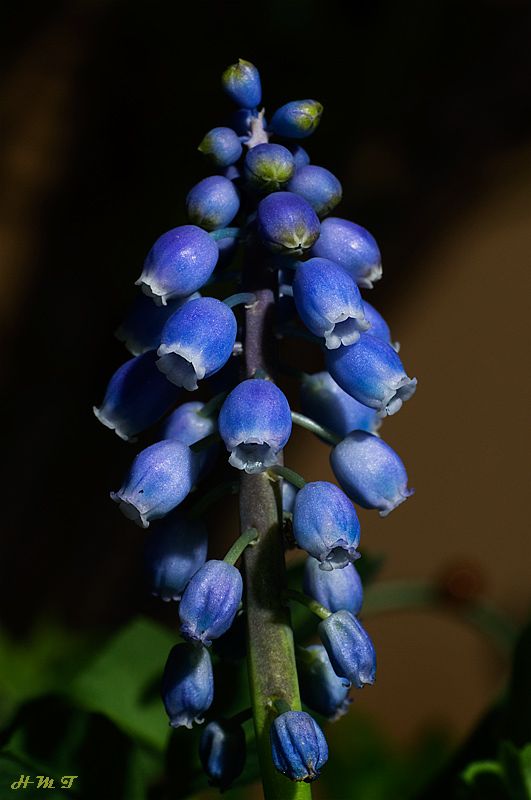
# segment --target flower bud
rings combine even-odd
[[[192,188],[186,197],[186,206],[188,217],[192,223],[210,231],[226,227],[230,224],[238,212],[240,204],[239,194],[231,180],[218,174],[203,179]]]
[[[107,387],[101,406],[93,409],[96,416],[101,423],[115,432],[121,438],[127,440],[131,439],[157,421],[175,402],[179,393],[175,387],[168,383],[156,368],[156,353],[151,351],[127,360],[114,374]]]
[[[383,416],[396,414],[405,402],[415,394],[417,382],[415,378],[411,379],[407,376],[399,356],[391,346],[379,338],[363,333],[358,342],[351,346],[327,351],[327,367],[334,380],[339,384],[341,388],[360,402],[376,410]]]
[[[310,163],[310,157],[307,152],[302,146],[298,144],[291,143],[287,145],[287,146],[291,153],[292,153],[295,165],[295,169],[298,170],[304,167]]]
[[[218,247],[207,232],[194,225],[185,225],[170,230],[157,239],[146,258],[141,276],[136,282],[145,294],[153,299],[157,305],[166,305],[168,300],[189,295],[203,286],[210,277],[218,261]]]
[[[337,435],[343,437],[353,430],[364,430],[375,433],[382,423],[376,411],[360,403],[341,389],[328,372],[322,372],[312,375],[304,375],[301,384],[301,406],[303,413]]]
[[[238,106],[247,109],[254,109],[261,103],[261,83],[259,73],[256,67],[251,63],[243,59],[239,59],[238,63],[229,66],[224,72],[222,76],[222,85],[225,92]]]
[[[273,252],[294,255],[299,255],[312,246],[319,236],[320,227],[318,218],[314,210],[303,198],[290,192],[276,192],[267,196],[260,203],[257,211],[258,231],[265,245]]]
[[[340,610],[319,623],[318,629],[319,635],[335,672],[346,683],[353,684],[358,688],[362,688],[364,684],[371,684],[375,682],[376,662],[376,656],[371,639],[357,618],[347,610]]]
[[[242,145],[239,137],[233,129],[226,127],[216,127],[207,133],[198,147],[199,151],[210,158],[211,162],[219,168],[227,167],[237,162],[242,154]]]
[[[244,167],[244,173],[248,185],[259,192],[271,192],[276,191],[292,177],[295,168],[293,156],[287,148],[278,144],[259,144],[249,150],[245,158]]]
[[[169,317],[185,303],[200,296],[198,292],[189,296],[168,301],[166,305],[157,306],[152,299],[143,294],[138,295],[124,321],[115,332],[116,338],[125,344],[126,348],[134,355],[140,355],[150,350],[155,350],[159,347],[162,330]]]
[[[270,736],[273,762],[277,770],[293,781],[299,781],[310,782],[318,778],[321,770],[328,759],[328,749],[326,740],[320,728],[310,715],[301,711],[290,711],[279,715],[273,722],[270,729]]]
[[[173,512],[160,521],[154,524],[146,541],[144,552],[144,569],[148,586],[151,593],[165,601],[179,600],[190,579],[205,562],[207,554],[208,536],[205,526],[199,521],[188,520],[178,512]]]
[[[293,513],[293,533],[298,546],[306,551],[320,562],[321,569],[328,570],[345,568],[350,561],[360,556],[356,551],[360,536],[360,525],[353,505],[344,493],[335,485],[324,481],[308,482],[297,494]]]
[[[161,691],[162,699],[172,727],[177,728],[183,726],[191,729],[194,721],[199,724],[203,721],[202,717],[212,703],[214,691],[213,671],[210,656],[206,648],[192,643],[181,643],[174,646],[170,652],[163,675]]]
[[[176,439],[189,446],[190,446],[216,432],[217,426],[214,417],[203,417],[198,413],[204,408],[204,403],[198,401],[185,403],[176,408],[167,418],[162,428],[161,435],[163,439]],[[196,454],[198,465],[198,480],[206,475],[214,464],[219,451],[219,443],[214,443]]]
[[[228,721],[215,720],[207,724],[202,732],[199,744],[199,754],[202,766],[213,785],[219,787],[221,791],[227,789],[242,772],[245,764],[246,756],[246,745],[245,736],[242,726]]]
[[[377,243],[371,234],[362,227],[352,222],[339,218],[331,217],[324,220],[321,224],[321,234],[313,249],[312,254],[316,256],[329,259],[335,262],[345,269],[354,279],[361,288],[372,288],[374,282],[380,279],[382,275],[381,256]]]
[[[302,701],[312,710],[322,715],[331,721],[335,721],[346,713],[351,702],[348,697],[349,687],[345,685],[342,679],[337,676],[332,667],[325,649],[322,645],[312,645],[297,651],[297,668]],[[337,574],[347,570],[336,571],[330,574]]]
[[[288,138],[299,139],[305,138],[312,134],[319,124],[323,109],[323,106],[318,102],[314,100],[302,100],[300,101],[291,101],[279,108],[274,114],[271,120],[270,127],[271,131],[280,136]]]
[[[251,379],[242,382],[227,396],[221,409],[218,420],[219,431],[227,449],[230,453],[229,463],[236,468],[254,474],[261,472],[276,463],[278,454],[286,444],[290,436],[292,427],[291,414],[288,402],[281,390],[272,382],[260,379]]]
[[[364,508],[380,510],[380,516],[386,516],[415,492],[407,486],[408,480],[406,470],[401,460],[394,450],[380,438],[362,431],[353,431],[332,450],[330,457],[331,465],[338,482],[353,501]]]
[[[361,333],[370,326],[365,320],[360,292],[355,282],[342,268],[327,259],[312,258],[297,267],[293,284],[293,296],[298,313],[307,328],[318,337],[324,337],[326,349],[335,349],[357,342]]]
[[[241,602],[243,587],[241,575],[238,569],[224,561],[208,560],[192,578],[185,589],[179,608],[182,635],[187,638],[197,640],[207,646],[211,644],[212,640],[224,634],[231,626]]]
[[[173,383],[190,391],[198,389],[198,381],[220,370],[231,356],[237,333],[237,323],[233,312],[226,304],[214,298],[202,297],[186,304],[169,319],[162,332],[161,343],[157,352],[158,356],[157,367]]]
[[[328,170],[320,166],[308,165],[297,170],[294,176],[290,179],[287,190],[303,197],[312,207],[321,219],[332,211],[342,198],[342,186],[338,179]]]
[[[298,490],[293,484],[286,480],[282,480],[282,509],[285,514],[287,513],[291,514],[293,513],[295,500]]]
[[[197,462],[195,456],[187,446],[176,440],[166,440],[157,442],[141,451],[134,460],[121,488],[116,492],[111,492],[111,497],[119,506],[124,515],[146,529],[151,520],[161,518],[183,501],[190,491],[195,481],[197,473]]]
[[[323,570],[318,560],[310,556],[305,562],[303,578],[303,589],[306,594],[332,612],[346,610],[356,615],[360,612],[363,600],[363,590],[362,583],[354,564],[348,563],[343,569]]]

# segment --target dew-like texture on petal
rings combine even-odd
[[[230,224],[238,212],[240,204],[239,194],[232,181],[226,177],[215,175],[203,179],[192,188],[186,197],[186,208],[190,222],[208,231],[224,228]]]
[[[159,305],[165,305],[171,299],[187,296],[201,288],[211,276],[218,259],[218,246],[205,230],[193,225],[185,225],[172,229],[159,237],[147,255],[141,276],[136,282],[145,294],[153,299]]]
[[[247,184],[254,189],[263,192],[271,192],[276,191],[288,181],[294,173],[295,167],[293,156],[287,148],[281,145],[264,143],[251,148],[247,153],[244,164],[244,172]]]
[[[287,399],[280,389],[270,381],[258,379],[251,379],[242,382],[228,395],[221,409],[218,421],[219,432],[230,455],[229,462],[237,468],[253,474],[264,470],[276,463],[278,454],[286,444],[291,433],[292,424],[290,408]]]
[[[232,565],[220,560],[209,560],[199,570],[190,581],[184,592],[179,608],[182,636],[199,641],[207,646],[211,645],[212,640],[224,634],[231,626],[241,601],[243,588],[241,575],[238,569]]]
[[[298,265],[293,282],[293,295],[298,314],[308,329],[317,336],[324,338],[327,349],[335,349],[356,343],[361,333],[369,327],[365,319],[360,292],[355,282],[343,269],[328,259],[313,258]]]
[[[164,327],[158,352],[159,359],[157,363],[159,370],[165,374],[169,381],[190,391],[197,389],[197,382],[221,369],[231,356],[237,334],[237,323],[232,310],[222,302],[212,297],[203,297],[189,302],[175,313],[168,321]]]
[[[263,199],[258,206],[257,219],[259,235],[266,246],[273,252],[295,255],[300,254],[311,247],[319,237],[320,226],[318,217],[312,207],[301,197],[290,192],[273,192]]]
[[[361,688],[366,684],[374,684],[376,671],[376,657],[373,644],[369,636],[357,618],[349,612],[342,610],[335,613],[319,623],[318,631],[335,673],[347,683],[354,684],[357,688]]]
[[[202,717],[212,703],[214,691],[213,670],[209,653],[204,647],[189,643],[180,643],[173,647],[168,657],[162,678],[161,695],[171,726],[177,728],[183,726],[191,729],[193,722],[202,722]]]
[[[381,278],[382,272],[380,251],[374,238],[366,229],[350,221],[335,217],[330,217],[322,221],[320,236],[313,248],[312,254],[316,256],[329,259],[335,262],[345,269],[354,279],[359,286],[365,288],[372,288],[374,282]]]
[[[94,413],[101,423],[115,432],[121,438],[126,440],[131,439],[161,418],[166,411],[176,402],[179,392],[178,388],[168,383],[156,367],[156,351],[150,351],[126,361],[113,375],[107,387],[102,404],[98,407],[94,407]]]
[[[124,321],[116,331],[115,335],[118,340],[124,343],[128,350],[134,355],[139,355],[151,350],[156,350],[159,345],[163,328],[170,316],[189,300],[199,297],[198,292],[186,297],[167,301],[165,306],[156,305],[151,298],[142,293],[138,295]]]
[[[337,676],[332,667],[325,649],[322,645],[312,645],[305,648],[303,653],[297,653],[297,668],[302,702],[312,710],[320,714],[331,721],[335,721],[346,713],[350,705],[349,694],[349,688],[342,679]],[[332,572],[328,574],[341,574],[345,570]]]
[[[237,63],[228,67],[224,72],[222,76],[222,86],[225,92],[236,104],[244,109],[254,109],[260,104],[262,96],[261,83],[258,69],[251,62],[241,59]]]
[[[344,391],[333,379],[327,371],[310,375],[305,375],[302,380],[300,389],[301,407],[304,414],[339,436],[344,437],[353,430],[364,430],[375,433],[381,425],[381,420],[376,410],[360,403]]]
[[[233,129],[226,127],[216,127],[208,132],[199,145],[198,150],[208,157],[217,166],[221,168],[227,167],[237,162],[242,154],[243,149],[238,135]]]
[[[309,782],[318,778],[321,771],[328,759],[328,749],[326,740],[320,728],[310,715],[301,711],[290,711],[279,715],[273,722],[270,729],[270,737],[273,761],[277,770],[293,781],[302,781]]]
[[[190,491],[196,479],[198,466],[195,456],[187,446],[176,440],[164,440],[156,443],[141,451],[134,460],[121,488],[116,492],[111,492],[111,498],[117,503],[124,514],[142,527],[148,527],[151,520],[161,518],[183,501]]]
[[[246,743],[243,728],[228,721],[213,720],[206,725],[201,735],[199,746],[199,755],[203,769],[213,784],[223,790],[229,787],[242,772],[245,764],[246,756]]]
[[[363,601],[363,589],[360,577],[354,565],[350,563],[342,569],[322,570],[320,561],[310,556],[305,563],[303,577],[303,587],[304,593],[311,597],[326,608],[332,612],[346,610],[356,615],[360,612]]]
[[[178,511],[167,515],[164,519],[153,524],[147,537],[144,552],[144,572],[148,589],[153,595],[158,596],[164,601],[179,600],[187,584],[200,567],[206,562],[208,539],[207,530],[202,522],[187,519]]]
[[[341,388],[360,402],[378,411],[382,416],[397,413],[403,405],[415,392],[417,381],[408,377],[398,355],[391,345],[376,337],[368,334],[362,334],[358,342],[351,346],[327,351],[327,367],[334,380],[339,384]]]
[[[358,557],[356,550],[360,536],[360,526],[355,509],[347,496],[336,485],[323,481],[309,482],[298,491],[295,501],[293,515],[293,533],[298,546],[306,551],[320,562],[322,569],[342,569],[352,560]]]
[[[380,516],[385,516],[412,495],[414,490],[408,488],[408,478],[403,462],[393,449],[379,437],[360,431],[353,431],[331,451],[330,460],[333,471],[339,483],[352,500],[364,508],[380,510]]]
[[[308,100],[292,101],[287,103],[275,111],[271,120],[270,129],[279,136],[295,139],[300,139],[308,137],[314,132],[318,125],[323,111],[323,107],[319,102],[309,99]]]
[[[309,202],[320,218],[330,213],[341,200],[342,196],[342,187],[340,181],[328,170],[322,167],[314,165],[308,165],[299,168],[289,182],[287,189],[292,192],[301,196]]]

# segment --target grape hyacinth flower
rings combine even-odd
[[[359,556],[356,550],[360,536],[360,525],[354,507],[346,495],[336,485],[323,481],[317,481],[305,485],[296,495],[293,514],[293,532],[297,544],[320,562],[321,569],[325,570],[342,569]]]
[[[273,722],[271,729],[271,744],[273,761],[278,771],[295,781],[311,782],[317,778],[328,759],[328,748],[324,735],[319,727],[308,713],[300,711],[289,711],[279,715]]]
[[[167,602],[180,599],[185,588],[189,581],[206,561],[208,541],[207,529],[200,520],[187,520],[179,510],[169,514],[163,519],[153,524],[144,549],[144,570],[149,592]]]
[[[298,169],[287,185],[287,190],[303,197],[312,207],[320,218],[327,216],[342,199],[342,186],[338,179],[328,170],[322,167],[314,165],[307,165]]]
[[[221,791],[227,789],[242,772],[245,764],[246,754],[246,745],[245,736],[242,726],[229,721],[213,720],[206,725],[201,735],[199,746],[199,754],[202,766],[213,785],[219,787]]]
[[[336,675],[344,680],[345,685],[354,684],[357,688],[361,688],[366,684],[374,684],[376,669],[376,658],[373,644],[367,633],[357,618],[347,610],[341,610],[332,614],[319,624],[319,635],[324,646]]]
[[[293,156],[287,148],[281,145],[264,143],[250,149],[246,156],[244,164],[244,172],[247,184],[252,188],[260,192],[271,192],[276,191],[284,185],[293,175],[295,167]]]
[[[209,158],[215,166],[222,168],[231,166],[238,161],[242,153],[243,148],[238,134],[232,129],[227,127],[217,127],[208,132],[203,139],[197,149]]]
[[[150,297],[159,305],[166,305],[169,300],[189,295],[201,288],[210,277],[217,263],[218,257],[218,247],[208,233],[195,225],[185,225],[172,229],[159,237],[147,255],[141,276],[136,282],[145,294]]]
[[[125,319],[115,332],[116,339],[125,344],[126,348],[134,355],[140,355],[150,350],[156,350],[160,343],[162,330],[170,316],[189,300],[198,298],[200,293],[194,293],[189,296],[167,301],[166,305],[156,305],[151,298],[143,294],[138,295]],[[223,243],[218,242],[218,246]]]
[[[116,336],[135,357],[123,364],[111,378],[97,416],[124,438],[131,438],[162,418],[155,441],[136,455],[119,491],[110,494],[125,515],[145,529],[144,570],[150,592],[162,601],[180,601],[174,613],[184,641],[172,647],[163,674],[162,699],[172,727],[199,725],[214,702],[214,669],[230,668],[235,690],[222,676],[223,692],[200,737],[199,756],[208,779],[223,791],[244,771],[246,722],[253,718],[264,797],[310,799],[309,782],[317,778],[329,755],[324,733],[300,703],[331,721],[348,711],[350,684],[361,687],[374,681],[376,660],[373,644],[357,617],[362,611],[363,587],[353,563],[359,556],[360,526],[353,502],[386,515],[410,495],[405,468],[396,453],[375,434],[383,415],[392,416],[413,393],[417,382],[406,375],[385,319],[359,294],[382,276],[381,253],[371,233],[352,221],[328,216],[342,197],[342,184],[327,168],[311,164],[305,141],[319,124],[323,108],[316,100],[289,101],[265,116],[259,71],[242,58],[223,73],[222,89],[234,104],[228,127],[212,127],[198,146],[218,172],[195,183],[186,196],[187,223],[159,236],[145,259],[136,302]],[[336,482],[309,481],[283,462],[294,422],[332,448],[330,459]],[[229,518],[229,495],[238,494],[240,531],[222,559],[207,559],[209,545],[215,554],[220,546],[218,526],[205,527],[201,519],[206,512]],[[321,363],[310,376],[283,353],[285,337],[302,337],[314,344]],[[293,644],[289,604],[298,602],[319,619],[312,630],[302,625],[300,639],[318,632],[321,645]],[[284,552],[296,544],[308,553],[299,592],[294,571],[286,588]],[[238,709],[229,720],[222,716],[242,694],[237,662],[247,660],[251,708]],[[292,410],[277,380],[286,374],[299,383],[302,413]],[[175,404],[182,390],[195,391],[200,385],[201,401]],[[222,442],[229,455],[220,460]],[[299,782],[291,791],[287,780]],[[208,648],[215,650],[215,667]]]
[[[241,575],[238,569],[225,561],[209,560],[196,573],[187,585],[179,607],[179,615],[181,623],[180,631],[185,638],[198,641],[207,646],[212,643],[212,639],[220,637],[231,627],[241,601],[243,588]]]
[[[323,110],[323,106],[318,102],[314,100],[303,100],[299,101],[291,101],[275,111],[271,120],[270,128],[274,133],[283,137],[296,139],[305,138],[311,135],[317,127],[320,121]]]
[[[325,649],[321,644],[297,649],[297,664],[302,700],[311,710],[320,714],[331,721],[336,721],[348,711],[350,705],[349,694],[349,686],[345,686],[345,682],[337,676],[333,669]],[[344,571],[335,571],[327,574],[337,574]]]
[[[161,418],[171,405],[175,404],[179,392],[177,388],[168,383],[156,368],[156,353],[152,351],[128,360],[113,375],[106,390],[102,404],[98,407],[94,407],[94,413],[101,423],[115,432],[121,439],[130,440]]]
[[[312,254],[318,257],[330,259],[345,269],[354,279],[361,288],[372,288],[374,283],[382,277],[382,270],[380,250],[373,236],[364,228],[350,221],[330,216],[321,223],[320,235],[312,250]]]
[[[333,449],[330,458],[332,468],[339,483],[352,500],[364,508],[378,509],[381,516],[386,516],[415,492],[408,488],[408,477],[403,463],[395,451],[380,438],[363,431],[353,431]]]
[[[232,181],[225,177],[217,175],[205,178],[194,186],[187,195],[186,202],[186,209],[190,222],[208,231],[224,228],[230,224],[238,212],[240,205],[239,195]]]
[[[261,472],[277,462],[278,453],[284,448],[291,434],[292,423],[289,405],[283,393],[270,381],[259,379],[252,379],[240,383],[228,396],[223,404],[219,416],[219,432],[230,454],[229,463],[233,466],[250,474]]]
[[[140,526],[147,528],[151,520],[161,518],[181,503],[191,490],[197,476],[197,462],[195,456],[187,446],[176,440],[164,440],[156,443],[141,451],[134,460],[121,488],[116,492],[111,492],[111,497],[118,505],[123,514]]]
[[[175,313],[164,326],[158,351],[157,367],[174,385],[183,387],[190,392],[198,388],[198,381],[213,374],[221,369],[231,356],[237,334],[237,323],[233,312],[226,304],[214,298],[202,297],[186,304]]]
[[[344,391],[333,379],[327,371],[310,375],[302,376],[300,394],[302,411],[307,416],[340,437],[344,437],[353,430],[364,430],[375,434],[381,425],[382,421],[376,410],[360,403]]]
[[[408,377],[398,355],[391,345],[376,337],[366,333],[361,335],[359,340],[355,345],[327,351],[327,367],[331,375],[341,388],[360,402],[376,410],[383,416],[396,414],[405,402],[412,397],[416,389],[417,381]]]
[[[213,671],[210,656],[206,648],[190,643],[182,643],[174,646],[170,652],[164,671],[161,689],[162,698],[171,726],[175,728],[182,727],[191,728],[194,722],[200,724],[203,720],[203,716],[212,704],[214,692]]]
[[[343,569],[323,570],[318,559],[309,556],[305,562],[303,578],[303,590],[310,597],[332,612],[346,610],[355,615],[359,614],[363,601],[363,590],[362,583],[354,564],[349,563]]]
[[[365,319],[360,292],[355,282],[343,269],[327,259],[312,258],[298,266],[293,283],[293,294],[296,307],[300,317],[308,329],[317,336],[324,338],[326,348],[331,350],[358,342],[361,333],[369,328],[369,324]]]
[[[299,255],[312,246],[319,236],[320,225],[316,213],[307,201],[295,194],[288,192],[274,192],[263,199],[258,206],[257,216],[259,233],[264,243],[272,252],[284,254]]]

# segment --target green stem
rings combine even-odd
[[[237,481],[225,481],[212,488],[211,490],[202,495],[200,499],[190,508],[187,515],[189,519],[198,519],[216,502],[228,494],[236,494],[239,490],[239,485]]]
[[[342,439],[331,431],[308,417],[298,412],[292,412],[291,413],[292,421],[301,427],[310,431],[334,446],[338,444]]]
[[[256,300],[256,296],[254,293],[246,292],[241,292],[232,295],[223,300],[224,304],[231,308],[235,307],[236,305],[243,304],[247,306],[253,304]]]
[[[215,241],[217,241],[228,238],[240,238],[242,234],[242,230],[237,227],[229,227],[210,232],[210,237]]]
[[[314,614],[323,620],[328,618],[332,612],[319,603],[298,590],[287,589],[284,596],[288,599],[294,600],[307,608]]]
[[[511,652],[518,632],[512,622],[496,609],[481,601],[469,603],[451,603],[446,600],[437,586],[423,582],[401,581],[388,581],[370,586],[364,595],[363,614],[368,615],[409,609],[428,608],[434,610],[451,611],[491,639],[503,653]]]
[[[241,529],[255,528],[260,535],[256,544],[244,550],[244,566],[246,590],[245,603],[247,622],[247,637],[248,673],[258,756],[265,800],[311,800],[311,789],[308,784],[291,782],[275,769],[271,756],[270,733],[273,700],[282,698],[291,710],[301,710],[289,609],[282,600],[286,581],[281,519],[281,500],[279,483],[271,481],[267,473],[253,475],[243,474],[241,478],[240,501]],[[271,325],[274,309],[274,295],[272,290],[259,288],[267,284],[264,269],[260,269],[260,256],[249,254],[246,272],[248,288],[257,292],[257,303],[246,310],[246,323],[244,357],[246,376],[250,378],[260,369],[268,372],[264,348],[264,343],[271,343]]]
[[[295,486],[296,488],[301,489],[306,485],[306,481],[300,474],[293,470],[280,464],[276,464],[269,468],[269,473],[273,473],[287,480]]]
[[[247,546],[256,541],[258,537],[258,531],[254,528],[250,528],[243,532],[233,544],[223,559],[228,564],[234,565],[238,560]]]

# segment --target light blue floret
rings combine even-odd
[[[320,236],[313,248],[312,254],[319,257],[330,259],[344,268],[354,279],[359,286],[365,288],[372,288],[374,282],[380,279],[382,275],[381,256],[378,246],[373,236],[364,228],[350,221],[335,217],[330,217],[322,221]]]
[[[225,561],[209,560],[196,573],[190,581],[184,592],[179,608],[179,615],[181,623],[180,631],[184,637],[199,641],[208,647],[212,640],[221,636],[230,628],[241,603],[243,587],[241,575],[238,569]]]
[[[342,569],[322,570],[320,561],[310,556],[305,562],[303,578],[303,591],[331,612],[346,610],[356,615],[360,612],[363,601],[363,589],[360,577],[354,565],[350,563]]]
[[[293,781],[302,781],[309,782],[318,778],[321,770],[328,759],[328,749],[326,740],[320,728],[310,715],[301,711],[290,711],[279,715],[273,722],[270,729],[270,736],[273,761],[277,770]]]
[[[186,586],[192,577],[205,562],[207,554],[208,536],[205,526],[198,520],[188,520],[178,510],[167,515],[164,519],[154,523],[151,527],[144,550],[144,571],[149,592],[165,601],[179,600]]]
[[[304,414],[339,436],[344,437],[353,430],[364,430],[375,433],[381,425],[381,419],[376,411],[360,403],[344,391],[333,379],[328,372],[322,372],[302,377],[300,392],[301,400],[301,407]]]
[[[321,569],[329,570],[343,568],[360,555],[356,551],[360,536],[360,526],[355,509],[347,496],[334,484],[324,481],[309,482],[298,492],[295,501],[293,515],[293,533],[297,544],[320,562]]]
[[[373,644],[369,636],[357,618],[349,612],[342,610],[335,613],[319,623],[318,629],[321,640],[326,650],[335,673],[344,680],[345,685],[354,684],[357,688],[361,688],[366,684],[374,684],[376,671],[376,657]]]
[[[212,703],[214,694],[213,670],[209,653],[206,648],[190,643],[180,643],[173,647],[168,657],[163,676],[161,690],[162,699],[172,727],[177,728],[183,726],[191,729],[194,722],[199,723],[203,722],[203,716]]]

